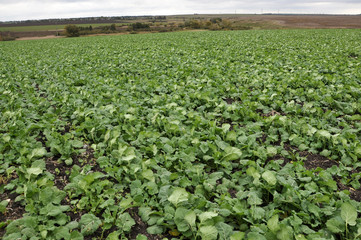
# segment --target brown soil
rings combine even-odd
[[[20,37],[16,39],[17,41],[28,40],[33,40],[48,39],[63,38],[65,37],[62,36],[48,35],[46,36],[30,37]]]
[[[229,105],[234,103],[235,102],[241,102],[241,100],[239,99],[232,98],[226,97],[228,98],[223,98],[224,101],[228,104],[229,104]]]
[[[18,195],[15,193],[10,193],[6,191],[2,194],[0,194],[0,201],[7,200],[9,201],[8,205],[7,205],[5,213],[0,213],[0,222],[5,222],[18,219],[22,217],[25,212],[25,211],[24,207],[19,203],[21,202],[15,202],[15,199]],[[4,228],[0,228],[0,239],[5,233],[5,226]]]
[[[286,28],[361,28],[361,15],[246,15],[244,16],[234,17],[233,19],[237,20],[250,21],[267,21]]]
[[[94,150],[88,145],[84,145],[84,147],[85,151],[82,153],[78,155],[72,156],[73,163],[69,166],[67,165],[63,162],[59,162],[57,158],[55,157],[51,157],[46,160],[46,168],[50,173],[54,175],[54,185],[60,189],[61,190],[63,190],[65,186],[69,183],[69,177],[71,170],[74,165],[83,166],[87,164],[91,165],[93,167],[93,171],[96,171],[101,172],[105,174],[105,173],[99,166],[96,162],[95,158],[94,157]]]
[[[138,234],[142,234],[146,236],[148,239],[149,240],[160,240],[164,238],[164,237],[168,237],[168,236],[160,235],[153,235],[148,233],[147,230],[148,226],[147,223],[144,223],[141,218],[138,214],[138,207],[134,207],[127,210],[128,212],[132,217],[135,221],[136,223],[132,228],[129,234],[128,238],[132,240],[136,239],[136,238]],[[170,239],[173,237],[169,236],[169,240]]]
[[[335,165],[337,166],[339,165],[338,162],[329,159],[323,156],[318,154],[314,154],[306,151],[303,151],[298,154],[302,157],[306,157],[306,160],[304,161],[304,165],[306,169],[310,170],[311,169],[315,169],[319,167],[323,169],[326,169],[331,167]]]
[[[260,116],[264,117],[268,117],[272,116],[279,115],[285,116],[286,115],[285,113],[281,113],[274,110],[271,110],[271,111],[267,113],[263,113],[263,111],[259,109],[257,109],[256,112],[260,113]]]
[[[350,198],[356,201],[361,202],[361,189],[355,189],[349,186],[347,186],[341,183],[342,182],[338,179],[336,179],[337,183],[338,189],[342,191],[344,190],[348,190],[350,194]]]

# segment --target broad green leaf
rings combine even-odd
[[[231,161],[239,159],[241,157],[242,153],[240,149],[233,147],[226,147],[227,148],[225,150],[226,154],[223,158],[224,161]]]
[[[232,235],[233,231],[233,227],[223,222],[220,222],[216,224],[216,227],[218,231],[218,235],[220,240],[229,240],[231,235]]]
[[[190,210],[191,211],[188,211],[184,217],[184,218],[186,221],[192,228],[195,227],[196,215],[194,211]]]
[[[29,168],[28,167],[27,172],[30,176],[32,174],[37,176],[38,175],[42,173],[44,171],[40,168]]]
[[[361,145],[360,145],[356,147],[354,151],[356,152],[354,153],[360,157],[361,157]]]
[[[352,226],[356,225],[357,213],[357,211],[355,207],[349,203],[347,202],[346,202],[341,205],[341,218],[345,221],[346,225],[350,225]]]
[[[251,176],[256,179],[259,179],[260,177],[260,173],[252,166],[250,167],[246,170],[247,175]]]
[[[268,146],[267,149],[267,154],[271,156],[273,156],[277,154],[277,148],[270,146]]]
[[[81,218],[79,222],[81,229],[81,233],[85,236],[91,235],[93,233],[98,229],[102,222],[101,221],[99,218],[92,214],[84,214]]]
[[[227,133],[226,138],[227,141],[236,141],[237,139],[237,133],[233,131],[231,131]]]
[[[261,197],[260,199],[256,192],[250,192],[248,195],[248,197],[247,202],[251,205],[261,205],[263,201],[262,201]]]
[[[188,201],[189,195],[187,191],[183,188],[176,188],[173,192],[169,197],[168,200],[176,206],[178,206],[178,204],[183,202]]]
[[[331,133],[325,130],[320,130],[316,132],[321,136],[327,138],[329,138],[333,135],[329,134]]]
[[[329,230],[334,233],[340,233],[345,231],[345,223],[342,218],[338,216],[330,219],[326,222],[326,225]]]
[[[274,233],[276,233],[280,228],[279,223],[279,219],[278,215],[276,215],[272,216],[267,222],[267,225],[270,230]]]
[[[219,213],[211,212],[204,212],[199,215],[199,219],[201,223],[206,221],[207,220],[211,219],[219,215],[217,214]]]
[[[74,148],[81,148],[85,145],[84,144],[82,141],[76,140],[72,140],[71,143]]]
[[[136,238],[136,240],[148,240],[148,239],[145,235],[141,234],[138,234]]]
[[[119,215],[119,216],[116,221],[116,225],[121,231],[125,232],[129,232],[134,225],[136,224],[134,220],[127,211],[124,213]]]
[[[259,233],[253,232],[251,232],[247,234],[247,238],[245,239],[252,240],[267,240],[264,236]]]
[[[235,232],[230,236],[230,240],[243,240],[245,236],[245,234],[246,233],[237,231]]]
[[[10,199],[6,200],[4,200],[0,202],[0,213],[4,213],[6,210],[6,208],[10,201]]]
[[[199,230],[202,240],[216,240],[218,235],[218,232],[216,227],[214,226],[203,226],[199,228]]]
[[[29,159],[35,158],[39,158],[44,156],[47,152],[45,148],[43,147],[39,148],[37,148],[33,149],[31,155],[30,153]]]
[[[148,169],[142,172],[142,176],[146,179],[152,182],[155,182],[155,179],[153,171],[150,169]]]
[[[277,238],[280,240],[287,240],[292,239],[293,234],[293,230],[292,227],[288,226],[282,225],[280,230],[277,234]]]
[[[179,207],[181,208],[177,208],[175,214],[174,221],[177,226],[177,229],[181,232],[185,232],[189,230],[190,226],[188,222],[186,221],[185,217],[188,211],[186,208],[185,208]]]
[[[147,232],[150,234],[162,234],[163,232],[163,228],[160,226],[155,225],[147,228]]]
[[[70,235],[70,239],[73,240],[83,240],[84,238],[82,234],[80,232],[76,231],[72,231]]]
[[[268,184],[273,186],[276,185],[277,181],[275,174],[273,171],[267,171],[269,170],[265,171],[262,175],[262,178],[265,179]]]

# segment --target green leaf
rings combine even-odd
[[[169,196],[168,200],[176,206],[180,203],[188,201],[189,195],[187,191],[183,188],[176,188],[170,196]]]
[[[256,192],[251,192],[248,194],[248,198],[247,200],[248,204],[253,205],[261,205],[262,203],[263,202],[261,198],[259,198]]]
[[[327,138],[329,138],[333,135],[329,134],[331,133],[325,130],[320,130],[316,132],[321,136]]]
[[[226,153],[226,154],[223,158],[224,161],[231,161],[236,160],[240,158],[242,154],[242,151],[240,149],[233,147],[226,147],[225,151]]]
[[[186,208],[184,208],[180,207],[182,208],[177,208],[175,214],[174,221],[177,226],[177,229],[181,232],[185,232],[189,230],[190,226],[186,220],[185,221],[185,217],[188,211]]]
[[[357,211],[355,207],[349,203],[347,202],[346,202],[341,205],[341,218],[345,221],[346,225],[350,225],[352,226],[356,225],[357,213]]]
[[[354,151],[357,156],[361,157],[361,145],[360,145],[356,147]]]
[[[264,236],[258,233],[254,232],[251,232],[247,234],[247,239],[250,240],[267,240]]]
[[[199,228],[199,230],[202,240],[216,240],[218,235],[218,232],[216,227],[214,226],[203,226]]]
[[[268,171],[266,171],[262,174],[262,178],[265,179],[268,184],[273,186],[276,185],[277,181],[276,177],[274,172],[272,171],[266,170]]]
[[[273,156],[277,154],[277,148],[270,146],[268,146],[267,149],[267,154],[271,156]]]
[[[201,223],[202,223],[219,215],[217,214],[219,213],[211,212],[204,212],[200,214],[199,217]]]
[[[81,141],[77,140],[73,140],[70,142],[73,147],[76,148],[82,148],[84,145],[85,144]]]
[[[119,239],[120,232],[119,231],[115,231],[111,233],[107,236],[106,240],[119,240],[120,238]]]
[[[216,227],[218,231],[219,239],[222,240],[229,240],[231,235],[232,235],[233,231],[233,227],[223,222],[220,222],[216,224]]]
[[[227,133],[226,138],[227,141],[236,141],[237,139],[237,133],[233,131],[231,131]]]
[[[193,228],[195,227],[196,215],[194,211],[190,210],[191,211],[188,211],[184,217],[184,218],[189,225]]]
[[[76,231],[72,231],[70,235],[70,239],[73,240],[83,240],[84,238],[82,234],[80,232]]]
[[[243,240],[245,236],[245,234],[246,233],[237,231],[235,232],[230,236],[230,240]]]
[[[145,235],[141,234],[138,234],[136,238],[136,240],[148,240],[148,239]]]
[[[27,172],[30,176],[31,174],[36,175],[36,176],[41,174],[43,171],[41,168],[29,168],[28,167]]]
[[[81,218],[79,222],[81,229],[81,233],[85,236],[91,235],[93,233],[98,229],[102,222],[101,221],[99,218],[92,214],[84,214]]]
[[[258,170],[257,170],[252,166],[250,167],[246,170],[247,175],[251,176],[256,179],[259,179],[260,178],[260,174],[259,174]]]
[[[116,221],[116,226],[121,230],[125,232],[129,232],[134,225],[136,224],[134,220],[127,211],[126,213],[120,214]]]
[[[162,234],[163,232],[163,228],[161,226],[155,225],[147,228],[147,232],[150,234]]]
[[[326,222],[326,225],[329,230],[334,233],[340,233],[345,231],[345,223],[342,218],[338,216],[330,219]]]
[[[37,148],[33,149],[31,155],[30,153],[29,159],[35,158],[39,158],[44,156],[47,152],[45,148],[43,147],[39,148]]]
[[[279,223],[279,219],[278,215],[275,215],[271,217],[267,222],[267,227],[272,231],[270,232],[276,233],[280,228]]]
[[[0,202],[0,213],[4,213],[6,210],[6,208],[8,204],[10,201],[10,199],[6,200],[4,200]]]
[[[152,182],[155,182],[155,179],[153,171],[150,169],[148,169],[142,172],[142,176],[146,179]]]
[[[281,229],[277,234],[277,238],[280,240],[288,240],[292,239],[293,231],[292,227],[283,225],[282,224]]]

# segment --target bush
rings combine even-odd
[[[80,35],[80,31],[79,27],[78,27],[75,25],[66,25],[65,28],[65,35],[68,37],[79,37]]]
[[[6,35],[0,35],[0,41],[12,41],[16,39],[14,36],[8,35],[4,36]]]
[[[132,30],[137,31],[135,30],[144,29],[142,30],[146,29],[149,29],[150,27],[150,25],[145,23],[135,22],[137,23],[132,24],[131,26]]]

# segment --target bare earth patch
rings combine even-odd
[[[16,39],[17,41],[28,40],[33,40],[48,39],[63,38],[65,37],[61,36],[49,35],[49,36],[33,37],[21,37]]]

